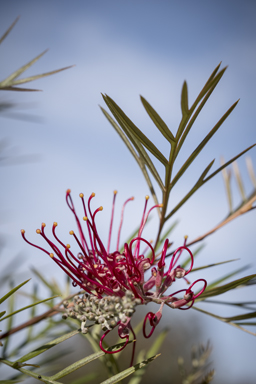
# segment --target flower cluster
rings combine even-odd
[[[129,342],[129,331],[135,336],[130,323],[136,305],[154,302],[161,305],[157,313],[149,312],[144,319],[143,333],[146,338],[150,337],[161,318],[164,304],[172,308],[189,309],[205,289],[207,284],[204,279],[198,279],[187,288],[169,294],[165,293],[177,279],[183,278],[188,282],[186,277],[192,269],[194,260],[192,252],[186,247],[186,237],[183,245],[170,255],[170,263],[165,271],[167,250],[169,243],[168,239],[165,240],[161,254],[157,256],[150,242],[142,237],[142,233],[150,213],[156,207],[162,208],[161,204],[153,206],[147,213],[148,195],[146,199],[141,222],[137,236],[128,243],[125,243],[121,252],[119,245],[125,205],[134,198],[127,199],[123,206],[117,239],[117,244],[115,252],[110,252],[110,247],[116,196],[117,192],[114,193],[108,242],[107,248],[104,246],[98,233],[95,221],[96,214],[104,208],[99,207],[93,213],[91,209],[91,201],[95,194],[91,193],[86,207],[83,194],[79,194],[83,206],[85,223],[88,236],[86,237],[80,221],[76,212],[71,195],[71,190],[66,191],[66,201],[76,220],[79,236],[74,231],[70,231],[78,246],[79,250],[77,256],[72,252],[69,244],[65,245],[58,237],[56,233],[57,222],[53,222],[52,233],[58,246],[49,239],[45,233],[45,223],[36,232],[41,235],[51,248],[53,253],[28,241],[25,236],[25,231],[21,230],[22,236],[26,242],[48,254],[72,280],[74,286],[78,286],[86,292],[83,297],[77,296],[72,305],[66,303],[67,315],[81,320],[81,331],[86,332],[86,320],[102,324],[104,333],[100,341],[100,348],[105,351],[102,345],[103,338],[117,325],[119,337],[127,339],[122,350]],[[190,267],[186,270],[178,264],[179,258],[184,251],[188,252],[190,259]],[[203,286],[199,292],[194,293],[194,285],[200,282]],[[146,334],[146,324],[148,320],[151,327],[150,333]],[[146,279],[146,271],[151,268],[150,278]],[[146,250],[142,253],[140,249],[142,244],[146,245]],[[183,292],[182,299],[176,296]]]

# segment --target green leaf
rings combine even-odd
[[[171,143],[175,142],[175,138],[170,130],[166,124],[154,109],[147,101],[144,97],[140,96],[141,101],[145,109],[149,116],[152,120],[155,125],[166,139]]]
[[[157,358],[157,357],[161,355],[159,354],[155,356],[154,356],[135,365],[123,371],[100,383],[101,384],[113,384],[118,382],[127,377],[139,369],[143,368]]]
[[[30,370],[25,370],[27,369],[17,367],[15,364],[15,362],[11,362],[7,360],[1,359],[0,361],[4,364],[16,369],[24,374],[32,377],[45,383],[46,384],[60,384],[62,383],[51,380],[46,376],[37,374]]]
[[[7,311],[2,311],[1,313],[0,311],[0,319],[6,312]]]
[[[13,28],[19,19],[19,16],[18,16],[7,30],[1,37],[0,40],[0,45],[3,41],[7,36]]]
[[[101,107],[100,107],[103,113],[113,127],[119,135],[131,153],[134,157],[140,167],[143,174],[145,178],[151,192],[155,202],[158,204],[156,195],[152,184],[146,169],[145,166],[146,164],[153,176],[156,180],[163,191],[164,187],[161,179],[152,162],[143,147],[136,138],[132,135],[126,130],[123,131],[107,112]],[[133,145],[139,154],[139,155],[134,151]]]
[[[6,87],[1,87],[0,85],[0,90],[3,91],[1,90],[14,91],[29,92],[37,92],[42,90],[36,89],[24,88],[18,87],[14,87],[10,86]]]
[[[241,330],[254,336],[256,336],[256,333],[250,331],[242,327],[241,327],[239,323],[234,323],[230,320],[232,319],[227,317],[222,317],[214,314],[210,312],[203,310],[200,308],[193,306],[192,308],[198,311],[213,317],[237,328]],[[245,316],[247,315],[242,315]],[[248,315],[250,315],[249,313]],[[249,316],[248,318],[250,318]]]
[[[240,322],[238,323],[234,323],[238,325],[255,326],[256,324],[256,322]]]
[[[9,297],[15,293],[15,292],[29,281],[31,280],[29,279],[25,281],[19,285],[10,290],[6,295],[1,298],[0,299],[0,304],[1,304]]]
[[[179,140],[186,127],[186,126],[194,111],[199,103],[203,98],[206,95],[206,97],[200,105],[198,109],[191,120],[193,120],[189,123],[189,127],[186,130],[186,132],[181,140],[179,144],[179,148],[181,147],[186,137],[196,118],[209,97],[215,87],[220,80],[224,73],[226,69],[226,67],[223,69],[217,74],[220,64],[215,68],[215,69],[205,84],[195,101],[189,110],[188,114],[187,115],[183,115],[179,126],[176,135],[176,140]],[[207,94],[208,92],[208,97],[206,94]]]
[[[165,340],[168,333],[168,329],[165,329],[159,334],[151,347],[147,352],[146,354],[146,358],[148,358],[153,355],[156,355],[160,349],[162,345]],[[139,384],[141,381],[143,376],[146,371],[146,367],[136,371],[133,376],[130,380],[128,384]],[[145,353],[144,351],[140,351],[140,355],[139,353],[138,358],[143,359],[145,355]]]
[[[194,272],[200,270],[209,268],[217,266],[223,264],[239,260],[240,259],[233,259],[229,260],[221,262],[211,264],[196,268],[193,268],[191,272]]]
[[[19,383],[23,380],[0,380],[0,384],[12,384]]]
[[[168,329],[164,329],[157,337],[156,339],[148,351],[147,350],[146,358],[148,358],[153,355],[156,355],[160,349],[163,343],[164,342],[169,331]]]
[[[108,106],[110,110],[122,128],[124,126],[135,135],[138,140],[165,166],[168,164],[167,160],[163,155],[156,147],[139,129],[126,115],[121,109],[110,97],[106,95],[102,95],[104,100]]]
[[[242,307],[244,309],[254,310],[255,309],[253,305],[255,305],[256,303],[256,301],[252,301],[246,302],[247,301],[239,302],[229,302],[217,300],[204,300],[204,302],[208,303],[226,305]]]
[[[175,154],[175,158],[176,158],[184,142],[194,123],[196,119],[201,111],[220,80],[224,73],[226,69],[225,67],[216,77],[205,89],[203,93],[204,98],[203,99],[198,107],[194,113],[194,111],[197,105],[201,99],[200,94],[192,106],[187,116],[183,116],[182,121],[184,120],[184,126],[182,126],[182,133],[181,131],[182,136],[176,149]],[[189,124],[186,126],[187,122]]]
[[[189,157],[184,164],[177,173],[172,182],[171,183],[172,188],[191,164],[199,154],[204,147],[212,137],[215,134],[222,124],[233,110],[237,104],[239,100],[234,103],[222,117],[218,122],[206,136],[193,152]]]
[[[64,377],[80,368],[94,360],[95,360],[105,355],[106,353],[100,350],[101,351],[99,351],[88,356],[70,365],[62,370],[56,374],[50,377],[50,379],[55,380],[57,380],[63,377]],[[112,352],[119,349],[124,345],[125,345],[125,342],[124,342],[108,348],[105,350]]]
[[[204,180],[204,183],[208,181],[217,174],[223,169],[233,162],[248,151],[253,148],[256,144],[253,144],[253,145],[249,147],[227,162],[220,167],[214,172]]]
[[[219,284],[237,275],[237,274],[242,272],[248,269],[249,267],[249,265],[246,265],[236,270],[221,277],[216,280],[210,284],[207,285],[207,290],[208,290],[215,287],[219,286]]]
[[[79,329],[68,333],[65,333],[64,335],[57,338],[43,345],[31,352],[30,352],[17,360],[16,362],[22,363],[31,359],[39,355],[66,340],[80,333]]]
[[[191,189],[185,196],[173,209],[167,216],[166,219],[167,220],[178,211],[185,202],[202,186],[204,182],[203,180],[205,176],[206,176],[213,164],[215,160],[213,160],[205,169],[195,184]],[[171,184],[173,187],[173,180]]]
[[[19,76],[26,70],[42,57],[47,51],[47,49],[26,64],[18,69],[18,70],[14,72],[4,80],[1,82],[0,83],[0,88],[8,86],[12,86],[13,84],[14,79],[15,79]]]
[[[12,84],[13,85],[17,85],[30,82],[48,76],[55,74],[70,68],[75,67],[72,65],[70,66],[64,67],[57,70],[50,71],[45,73],[33,76],[32,76],[18,80],[13,81]]]
[[[37,302],[29,305],[13,312],[4,317],[5,318],[0,319],[0,321],[2,321],[10,317],[11,317],[16,314],[27,309],[37,305],[53,299],[57,297],[59,297],[59,295],[57,295]]]
[[[210,289],[206,289],[200,296],[200,299],[204,299],[205,298],[219,295],[224,293],[228,291],[236,288],[240,286],[246,285],[248,282],[256,277],[256,274],[252,275],[250,275],[231,282],[227,284],[222,286],[216,287]]]
[[[184,81],[182,89],[181,98],[181,104],[182,116],[187,116],[189,112],[188,101],[188,94],[187,85],[186,81]]]

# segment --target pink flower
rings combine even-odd
[[[95,194],[91,193],[86,207],[83,194],[79,195],[82,201],[87,235],[86,237],[81,223],[76,213],[70,190],[66,191],[66,201],[76,220],[79,236],[74,231],[70,231],[78,246],[79,250],[77,256],[72,252],[69,244],[65,245],[57,236],[56,232],[57,222],[53,223],[52,232],[57,244],[53,243],[45,234],[45,223],[36,232],[42,236],[51,248],[53,253],[28,241],[25,237],[25,231],[21,230],[22,236],[26,242],[48,254],[72,280],[74,286],[78,286],[86,292],[83,298],[75,299],[80,307],[76,310],[74,305],[69,311],[69,315],[80,319],[82,324],[82,331],[86,332],[86,321],[89,320],[101,323],[104,333],[100,341],[100,348],[105,351],[102,345],[103,339],[114,327],[118,326],[118,333],[121,338],[126,339],[125,345],[120,349],[112,353],[118,352],[126,346],[129,340],[129,331],[135,336],[130,321],[136,305],[145,304],[152,302],[160,304],[160,309],[155,313],[149,312],[144,319],[143,333],[146,338],[150,337],[161,318],[164,304],[172,308],[189,309],[205,289],[207,284],[204,279],[198,279],[187,288],[170,294],[165,293],[177,279],[185,278],[193,268],[193,254],[186,246],[186,238],[183,246],[179,247],[171,256],[169,266],[165,272],[165,260],[169,242],[166,238],[160,257],[156,257],[154,250],[150,242],[142,237],[142,233],[150,213],[153,209],[162,205],[155,205],[147,212],[148,195],[146,199],[143,214],[137,237],[133,238],[129,244],[125,243],[121,253],[119,245],[125,205],[134,198],[133,197],[125,201],[122,210],[115,252],[110,252],[110,246],[115,205],[116,191],[114,193],[109,233],[108,244],[106,248],[103,244],[98,233],[95,221],[96,215],[104,208],[100,207],[92,213],[91,206],[91,201]],[[187,251],[191,259],[190,266],[187,271],[177,263],[183,251]],[[192,288],[199,282],[203,282],[203,287],[196,295]],[[151,327],[150,333],[146,335],[146,323],[148,319]],[[146,279],[146,273],[151,267],[151,276]],[[142,244],[146,245],[146,250],[142,253],[140,249]],[[175,296],[184,291],[183,299]]]

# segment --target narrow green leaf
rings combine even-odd
[[[200,296],[200,299],[204,299],[205,298],[219,295],[224,293],[228,291],[244,285],[256,277],[256,274],[252,275],[250,275],[231,282],[227,284],[222,286],[216,287],[210,289],[206,289]]]
[[[65,333],[64,335],[57,338],[43,345],[31,352],[30,352],[17,360],[16,362],[22,363],[31,359],[39,355],[66,340],[80,333],[80,331],[79,330],[75,330],[68,333]]]
[[[176,140],[179,140],[184,131],[189,120],[191,118],[188,126],[179,144],[179,149],[176,150],[179,151],[187,135],[199,113],[202,109],[212,92],[220,80],[224,73],[227,67],[223,69],[217,74],[220,64],[215,68],[215,69],[205,84],[195,101],[192,105],[187,115],[183,115],[179,126],[177,132],[176,136]],[[204,99],[193,116],[191,119],[193,113],[199,103],[204,97]],[[177,152],[176,155],[177,157]]]
[[[256,144],[256,143],[254,144],[243,151],[224,164],[220,167],[214,172],[203,181],[206,182],[216,175],[218,173],[223,169],[240,157],[255,146]]]
[[[2,311],[1,313],[0,311],[0,319],[6,312],[7,311]]]
[[[23,66],[18,69],[18,70],[14,72],[4,80],[1,82],[0,83],[0,87],[12,86],[13,84],[13,80],[17,78],[19,76],[26,70],[42,57],[47,51],[46,49],[45,51],[44,51],[29,62]]]
[[[163,155],[157,148],[139,129],[127,116],[121,109],[109,96],[103,94],[103,98],[106,103],[114,116],[118,122],[121,126],[125,125],[127,129],[131,131],[142,144],[165,166],[168,164],[167,160]]]
[[[143,368],[157,358],[157,357],[161,355],[159,354],[155,356],[154,356],[135,365],[134,366],[127,369],[108,379],[103,382],[99,383],[102,384],[114,384],[118,382],[127,377],[139,369]]]
[[[197,147],[189,157],[187,160],[177,173],[172,182],[171,185],[173,187],[179,179],[191,164],[199,154],[204,147],[212,137],[217,131],[229,115],[233,110],[237,104],[239,100],[234,103],[211,130]]]
[[[206,175],[207,175],[210,170],[212,166],[215,161],[215,159],[213,159],[203,172],[200,177],[199,180],[202,181],[203,181]]]
[[[7,36],[13,28],[19,19],[19,16],[18,16],[7,30],[1,37],[0,40],[0,45],[3,41]]]
[[[220,65],[219,64],[216,69],[215,69],[210,77],[207,81],[202,89],[199,94],[197,98],[191,107],[190,110],[194,111],[196,107],[199,103],[205,96],[210,90],[214,89],[221,79],[225,72],[227,68],[227,66],[218,72],[218,70],[216,71],[217,68],[219,68]],[[214,72],[214,76],[213,74]]]
[[[236,323],[234,324],[240,325],[251,326],[255,326],[256,324],[256,322],[238,322],[240,323]]]
[[[207,85],[211,83],[211,82],[215,77],[220,67],[221,63],[221,61],[214,70],[205,84],[205,87],[207,87]]]
[[[94,360],[95,360],[105,355],[106,353],[100,350],[101,351],[99,351],[88,356],[70,365],[62,370],[56,374],[50,377],[50,379],[55,380],[57,380],[63,377],[64,377],[80,368]],[[125,342],[124,342],[108,348],[105,350],[112,352],[119,349],[124,345],[125,345]]]
[[[166,221],[180,209],[181,206],[195,193],[203,184],[204,180],[203,180],[205,176],[206,176],[213,164],[215,160],[213,160],[205,169],[195,184],[191,189],[185,196],[173,209],[167,216],[166,219]],[[170,185],[172,188],[173,186],[174,179]]]
[[[239,260],[240,259],[233,259],[229,260],[221,262],[211,264],[196,268],[193,268],[191,272],[194,272],[200,270],[209,268],[217,266],[223,264]],[[191,260],[190,258],[189,260]]]
[[[148,358],[153,355],[156,355],[160,349],[162,345],[165,340],[168,333],[168,329],[165,329],[159,334],[151,347],[147,352],[146,354],[146,358]],[[146,367],[136,371],[130,380],[128,384],[138,384],[141,382],[142,378],[146,371]],[[138,357],[137,361],[141,361],[140,360],[145,358],[145,353],[144,351],[140,351],[140,355],[138,355]]]
[[[0,304],[1,304],[9,297],[15,293],[15,292],[29,281],[31,280],[29,279],[25,281],[19,285],[10,290],[6,295],[1,298],[0,299]]]
[[[14,368],[19,371],[28,376],[30,376],[36,379],[45,383],[46,384],[61,384],[61,382],[59,382],[52,380],[48,377],[34,372],[33,371],[22,368],[17,367],[15,362],[11,362],[7,360],[1,359],[0,361],[4,364],[9,366],[10,367]]]
[[[37,305],[53,299],[57,297],[59,297],[59,295],[57,295],[37,302],[29,305],[13,312],[4,317],[5,318],[0,319],[0,321],[2,321],[10,317],[11,317],[16,314],[27,309]]]
[[[2,90],[13,91],[29,92],[38,92],[39,90],[39,92],[42,90],[36,89],[25,88],[17,87],[8,86],[6,87],[1,87],[1,84],[0,87],[1,92]]]
[[[219,286],[221,283],[237,275],[237,274],[242,272],[248,269],[249,267],[249,265],[246,265],[236,270],[221,277],[216,280],[210,284],[207,285],[207,288],[208,290]]]
[[[207,315],[211,316],[228,324],[234,326],[234,327],[239,329],[254,336],[256,336],[256,333],[250,331],[240,326],[239,323],[232,323],[234,322],[230,321],[230,318],[226,317],[222,317],[214,314],[210,312],[203,310],[200,308],[193,306],[192,308]]]
[[[148,358],[153,355],[156,355],[159,351],[163,343],[164,342],[169,331],[168,329],[164,329],[157,337],[156,339],[148,351],[147,350],[146,358]]]
[[[244,320],[254,318],[256,318],[256,311],[253,312],[240,315],[233,316],[231,317],[227,317],[226,320],[228,322],[233,321],[231,322],[235,321]]]
[[[158,114],[155,110],[147,101],[144,97],[140,96],[141,101],[146,111],[153,122],[165,138],[171,143],[175,142],[175,138],[170,130],[166,124]]]
[[[229,302],[217,300],[204,300],[204,302],[212,304],[217,304],[235,306],[242,307],[244,309],[253,310],[254,312],[256,301],[252,301],[246,302],[247,301],[239,302]]]
[[[55,74],[70,68],[75,67],[72,65],[70,66],[64,67],[57,70],[51,71],[41,74],[25,78],[18,80],[13,81],[12,84],[13,85],[17,85],[30,82],[45,77]]]
[[[181,106],[182,116],[187,116],[189,112],[188,101],[188,96],[187,83],[188,82],[184,81],[181,94]]]
[[[139,154],[138,158],[141,163],[143,165],[141,169],[147,182],[148,182],[147,175],[142,171],[145,167],[144,165],[146,164],[151,173],[159,185],[162,191],[163,191],[164,187],[163,183],[154,165],[142,145],[133,134],[126,126],[127,125],[123,125],[121,129],[118,125],[107,112],[101,107],[100,107],[105,116],[113,127],[123,140],[127,146],[128,148],[128,142],[131,146],[130,141]],[[150,188],[151,193],[152,193],[152,189]],[[153,196],[156,196],[154,192]]]
[[[15,303],[16,295],[11,295],[8,301],[8,305],[7,312],[11,312],[10,313],[14,310],[15,306]],[[10,338],[6,338],[3,348],[2,353],[3,356],[6,356],[7,354],[7,350],[10,342]],[[7,322],[6,329],[12,329],[13,323],[13,317],[10,317]],[[11,289],[13,287],[13,283],[11,280],[10,285]],[[1,318],[0,320],[1,322],[3,318]]]

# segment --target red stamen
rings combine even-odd
[[[111,217],[109,233],[108,244],[107,249],[107,253],[109,253],[111,238],[113,222],[114,214],[115,203],[117,192],[115,189],[114,193],[112,207]]]
[[[123,222],[124,210],[125,207],[128,202],[134,200],[134,197],[130,197],[132,198],[127,199],[123,205],[121,213],[121,217],[120,222],[118,233],[117,240],[117,244],[116,251],[120,250],[119,249],[120,238],[121,230]]]

